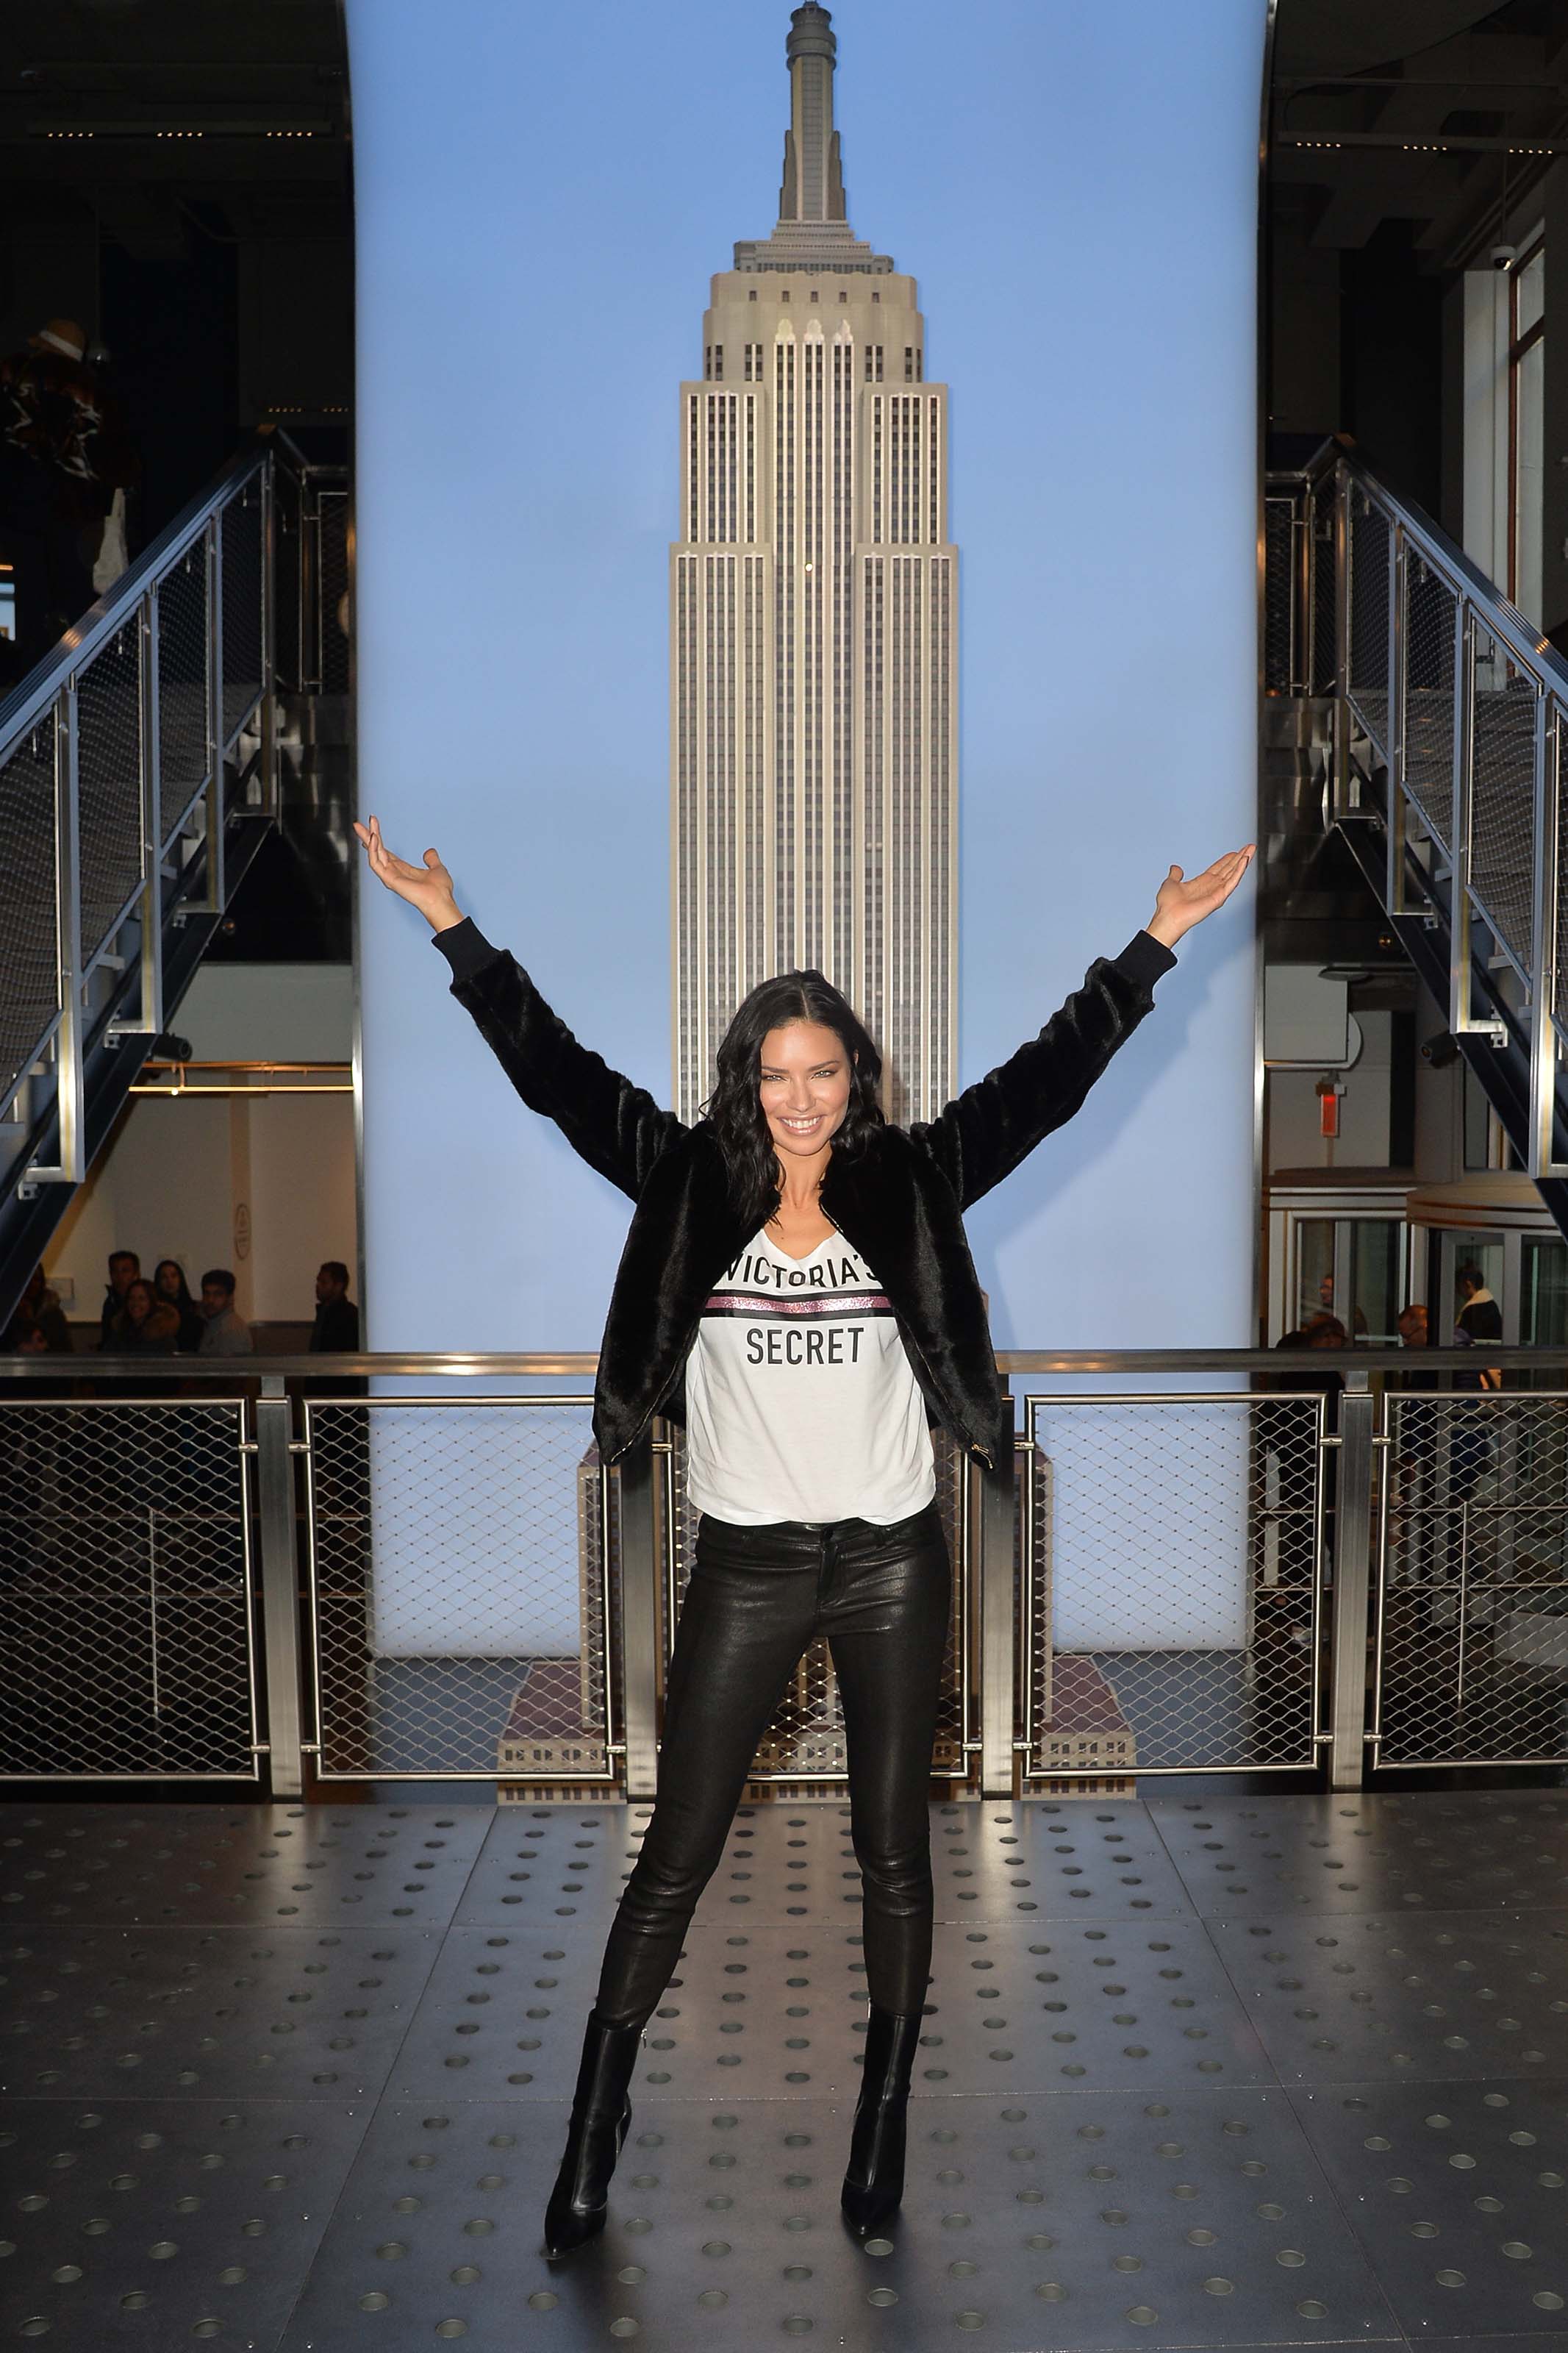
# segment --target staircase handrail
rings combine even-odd
[[[268,464],[269,440],[258,436],[256,446],[238,452],[190,501],[0,702],[0,758],[41,720],[71,672],[89,660],[131,617],[149,586],[173,567],[201,538],[211,520]]]
[[[1419,503],[1395,491],[1359,456],[1349,435],[1331,435],[1300,467],[1268,469],[1268,485],[1303,481],[1318,491],[1328,486],[1338,470],[1363,489],[1454,590],[1486,616],[1488,628],[1505,643],[1511,659],[1528,670],[1568,709],[1568,658],[1542,635],[1448,533]]]

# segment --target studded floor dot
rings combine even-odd
[[[1414,2337],[1461,2331],[1500,2335],[1568,2330],[1568,2083],[1524,2084],[1504,2079],[1487,2084],[1342,2084],[1292,2094],[1297,2113],[1342,2201],[1375,2260],[1380,2280],[1401,2325]]]
[[[0,2168],[7,2186],[0,2232],[0,2340],[87,2351],[123,2343],[171,2347],[210,2338],[229,2346],[275,2346],[318,2252],[326,2224],[364,2134],[372,2110],[336,2099],[148,2100],[119,2097],[100,2103],[64,2099],[0,2101]]]
[[[938,1924],[913,2086],[920,2092],[984,2094],[999,2084],[1034,2090],[1274,2082],[1274,2073],[1202,1928],[1193,1920],[1149,1922],[1080,1915],[1062,1923]],[[856,2084],[868,2002],[859,1927],[705,1926],[693,1922],[676,1974],[644,2032],[635,2083],[658,2097],[814,2098]],[[576,1924],[541,1934],[520,1922],[500,1931],[450,1930],[388,2089],[399,2097],[464,2085],[464,2096],[570,2095],[601,1956],[601,1936]]]
[[[1466,2078],[1552,2073],[1568,2064],[1568,1913],[1423,1913],[1419,1915],[1287,1915],[1277,1921],[1214,1922],[1210,1931],[1281,2079],[1289,2083]]]
[[[1252,2093],[1148,2102],[1134,2094],[921,2102],[911,2128],[903,2208],[886,2235],[858,2246],[837,2211],[849,2116],[847,2103],[658,2101],[634,2113],[601,2235],[555,2266],[537,2254],[539,2223],[565,2129],[566,2106],[500,2103],[383,2104],[343,2192],[284,2348],[427,2342],[451,2318],[480,2345],[503,2345],[519,2307],[550,2310],[563,2346],[596,2342],[614,2330],[655,2343],[747,2348],[781,2333],[869,2347],[946,2345],[956,2328],[1005,2349],[1045,2343],[1099,2348],[1147,2342],[1225,2347],[1395,2337],[1370,2272],[1282,2094]]]
[[[1222,1790],[1195,1797],[1184,1792],[1155,1793],[1150,1809],[1196,1906],[1205,1916],[1284,1912],[1549,1908],[1568,1905],[1568,1791],[1259,1796]]]
[[[410,1927],[317,1932],[258,1928],[65,1928],[12,1932],[0,1940],[1,2042],[8,2093],[70,2097],[237,2096],[262,2092],[275,2097],[345,2097],[380,2094],[440,1947],[434,1931]]]
[[[1031,1800],[1014,1805],[965,1798],[931,1805],[931,1842],[936,1918],[954,1922],[1102,1914],[1159,1919],[1192,1912],[1190,1898],[1143,1807],[1133,1803]],[[608,1919],[633,1865],[652,1813],[647,1805],[608,1804],[502,1810],[478,1859],[455,1921],[465,1927],[533,1906],[563,1923],[578,1918]],[[747,1806],[738,1811],[719,1865],[699,1902],[699,1924],[740,1918],[760,1925],[840,1921],[858,1915],[862,1888],[847,1801],[816,1799]]]
[[[493,1819],[493,1810],[473,1806],[306,1807],[299,1804],[89,1804],[50,1800],[47,1804],[0,1805],[0,1927],[80,1923],[147,1926],[267,1924],[285,1926],[362,1928],[377,1923],[443,1926],[450,1918]]]

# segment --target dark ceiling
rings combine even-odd
[[[1511,0],[1504,6],[1479,7],[1473,0],[1279,0],[1269,125],[1270,201],[1306,219],[1311,244],[1327,248],[1362,248],[1386,222],[1404,222],[1423,267],[1439,270],[1466,267],[1499,233],[1501,223],[1544,172],[1553,149],[1568,153],[1568,0]]]
[[[109,235],[135,255],[170,257],[182,251],[193,226],[208,236],[341,231],[349,195],[347,86],[343,34],[337,0],[37,0],[0,12],[0,180],[11,220],[89,206]]]

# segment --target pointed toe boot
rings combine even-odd
[[[887,2220],[900,2203],[904,2176],[907,2104],[910,2074],[923,2013],[893,2013],[870,2005],[860,2087],[852,2127],[850,2154],[841,2194],[841,2207],[850,2229],[861,2240]]]
[[[563,2157],[546,2211],[541,2253],[551,2261],[565,2255],[604,2229],[607,2209],[607,2189],[632,2116],[627,2087],[637,2058],[643,2021],[618,2025],[604,2023],[593,2010],[587,2023]]]

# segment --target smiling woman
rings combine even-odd
[[[577,1041],[511,955],[492,945],[457,904],[450,874],[433,847],[417,866],[388,850],[375,816],[355,827],[373,875],[426,918],[463,1002],[524,1102],[553,1120],[578,1153],[636,1202],[600,1349],[594,1425],[604,1461],[618,1461],[660,1411],[688,1427],[688,1492],[698,1511],[694,1559],[668,1672],[656,1805],[611,1927],[585,2037],[563,2161],[545,2215],[544,2253],[560,2257],[604,2226],[608,2182],[630,2117],[627,2090],[641,2029],[668,1986],[700,1892],[715,1869],[760,1738],[806,1644],[826,1633],[843,1699],[869,2003],[864,2067],[840,2205],[862,2238],[899,2205],[904,2179],[904,2111],[931,1959],[933,1905],[926,1799],[952,1596],[952,1564],[936,1496],[930,1427],[940,1420],[988,1467],[1011,1436],[984,1308],[961,1215],[1068,1118],[1146,1013],[1179,937],[1228,899],[1251,864],[1250,842],[1190,879],[1172,864],[1149,922],[1114,959],[1102,956],[1036,1038],[928,1121],[900,1128],[882,1115],[878,1049],[842,995],[816,970],[788,971],[751,989],[725,1029],[709,1113],[689,1127]]]

